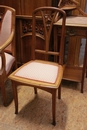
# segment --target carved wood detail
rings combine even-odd
[[[32,32],[32,21],[30,20],[23,20],[22,23],[22,33],[24,34],[30,32]]]
[[[32,32],[32,20],[28,19],[24,19],[23,21],[22,19],[22,33],[24,34]],[[44,28],[42,23],[40,19],[37,19],[36,26],[36,32],[39,34],[44,35]],[[51,24],[52,18],[54,16],[50,15],[47,15],[47,14],[43,17],[45,17],[45,22],[47,31],[49,31],[49,28]]]

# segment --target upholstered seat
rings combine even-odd
[[[49,87],[53,88],[51,87],[56,88],[58,87],[58,84],[60,84],[60,79],[62,78],[63,72],[63,67],[59,65],[56,63],[43,61],[43,62],[39,60],[34,60],[36,61],[31,61],[23,65],[22,68],[17,69],[12,75],[13,76],[10,76],[12,80],[18,80],[20,83],[20,81],[29,85],[36,85],[41,86],[45,85],[45,87],[51,86]]]

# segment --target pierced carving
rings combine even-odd
[[[49,30],[51,23],[52,19],[52,15],[51,14],[47,14],[43,17],[45,17],[46,26],[47,30]]]
[[[28,19],[27,20],[23,20],[22,23],[22,32],[23,34],[27,33],[32,32],[32,20]],[[44,35],[44,27],[42,21],[43,20],[37,19],[36,24],[36,32],[39,34]],[[47,14],[43,17],[45,18],[45,22],[47,31],[49,31],[50,26],[52,21],[53,14]]]
[[[43,25],[41,21],[37,21],[36,24],[36,32],[39,34],[44,35],[44,29]]]
[[[51,25],[53,14],[46,14],[44,15],[45,21],[45,23],[47,31],[49,31]],[[44,35],[44,26],[41,20],[37,20],[36,25],[36,32],[42,35]]]
[[[32,32],[32,21],[30,20],[23,20],[22,23],[22,31],[24,34],[30,32]]]
[[[32,32],[32,21],[30,20],[23,20],[22,23],[22,30],[23,34],[27,33]],[[41,21],[37,20],[36,25],[36,32],[39,34],[43,35],[44,33],[44,29]]]

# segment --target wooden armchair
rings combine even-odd
[[[62,10],[54,7],[42,7],[35,9],[33,13],[33,17],[32,32],[32,40],[31,44],[32,48],[31,50],[32,56],[32,60],[26,63],[20,67],[15,71],[11,74],[10,73],[9,79],[13,80],[12,81],[12,84],[14,96],[15,106],[15,112],[17,115],[18,111],[18,98],[17,89],[17,85],[22,85],[20,84],[26,85],[32,87],[34,87],[35,93],[36,95],[37,91],[37,88],[41,89],[48,92],[52,94],[52,107],[53,125],[57,124],[56,123],[56,91],[58,90],[59,95],[58,96],[59,100],[61,97],[61,85],[60,85],[62,80],[64,67],[63,59],[64,53],[65,32],[65,23],[66,15],[65,11]],[[58,52],[54,52],[55,49],[51,49],[50,42],[52,28],[55,18],[58,13],[60,13],[61,14],[63,18],[62,25],[62,29],[60,39]],[[54,56],[57,56],[58,60],[58,62],[57,63],[53,62],[52,63]],[[27,34],[25,34],[25,37],[29,35]],[[52,43],[51,43],[52,45],[54,44]],[[42,46],[42,48],[39,47]],[[40,59],[41,57],[41,61]]]
[[[15,62],[14,52],[14,48],[11,48],[14,46],[11,46],[15,43],[13,42],[15,27],[15,10],[13,8],[6,6],[0,5],[0,85],[3,98],[4,104],[6,107],[7,103],[6,95],[5,86],[5,82],[8,77],[8,76],[10,73]]]
[[[58,5],[58,7],[64,10],[66,10],[66,12],[69,12],[71,10],[78,10],[81,15],[86,16],[87,16],[87,12],[86,14],[81,8],[79,2],[78,2],[75,0],[59,0]]]

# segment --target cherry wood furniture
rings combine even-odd
[[[58,97],[60,100],[61,96],[61,83],[63,75],[64,65],[64,53],[65,35],[65,25],[66,15],[65,11],[62,10],[54,7],[50,7],[44,6],[46,7],[40,7],[34,10],[33,15],[32,27],[32,31],[31,50],[31,61],[29,61],[20,67],[12,73],[9,77],[12,81],[13,92],[14,94],[15,108],[15,112],[17,115],[18,111],[18,100],[17,89],[17,85],[22,85],[20,84],[26,85],[30,87],[34,87],[35,93],[37,93],[37,88],[41,89],[48,92],[52,94],[52,107],[53,125],[57,124],[56,123],[56,92],[58,89]],[[53,24],[56,19],[55,20],[56,16],[60,13],[62,17],[62,27],[61,31],[60,42],[58,43],[59,49],[58,47],[58,51],[56,51],[50,46],[51,42],[52,32]],[[58,60],[58,61],[56,64],[53,59],[53,63],[50,57],[54,58],[54,56],[57,56]],[[28,34],[23,35],[23,37],[28,37],[30,34],[31,36],[31,32],[26,33]],[[37,46],[40,45],[42,46]],[[25,51],[26,53],[26,48]],[[25,88],[26,90],[26,87]]]
[[[69,39],[76,37],[86,38],[86,42],[84,56],[83,65],[81,66],[80,67],[79,60],[80,46],[78,40],[77,42],[73,42],[72,40],[72,44],[70,43],[69,44],[68,52],[67,63],[65,68],[63,77],[64,79],[78,82],[81,82],[81,92],[83,92],[84,78],[86,74],[86,69],[87,53],[87,17],[75,16],[70,16],[66,18],[66,37],[72,37]],[[61,32],[61,20],[57,21],[59,22],[54,23],[54,37],[55,39],[54,44],[56,45],[58,41],[57,39]],[[73,49],[72,45],[73,43],[73,45],[77,48]],[[59,28],[60,26],[60,30]]]
[[[0,85],[3,98],[4,105],[6,106],[7,104],[6,94],[5,87],[5,82],[8,77],[8,76],[10,73],[14,64],[15,64],[15,56],[14,58],[15,52],[14,36],[15,28],[15,10],[13,8],[6,6],[4,6],[0,5]]]

